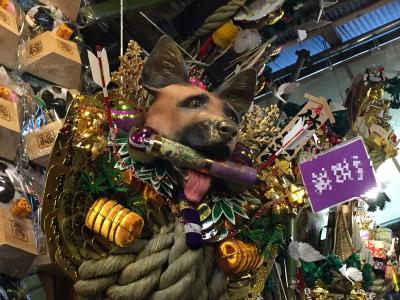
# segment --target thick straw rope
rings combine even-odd
[[[196,251],[188,249],[183,226],[177,219],[174,223],[163,227],[145,246],[143,241],[135,241],[136,248],[125,250],[123,254],[119,253],[113,253],[105,259],[85,261],[80,267],[78,272],[80,279],[74,286],[77,293],[83,297],[101,299],[105,295],[110,299],[122,300],[129,299],[139,300],[143,299],[156,300],[173,300],[177,299],[188,300],[209,300],[224,299],[225,284],[225,276],[215,267],[214,258],[214,249],[209,247]]]
[[[215,10],[215,12],[206,19],[200,28],[195,31],[187,40],[182,43],[183,48],[188,48],[191,44],[199,38],[203,36],[213,32],[227,21],[236,14],[237,10],[245,4],[247,0],[230,0],[227,4],[222,6]]]

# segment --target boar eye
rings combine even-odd
[[[203,104],[202,102],[196,99],[195,99],[191,101],[189,105],[190,108],[198,108],[202,106]]]
[[[193,109],[197,109],[205,105],[208,101],[208,96],[204,94],[198,94],[200,95],[196,95],[190,96],[185,99],[179,103],[178,104],[179,107]]]

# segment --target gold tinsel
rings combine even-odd
[[[72,129],[74,132],[74,146],[78,147],[86,151],[94,159],[107,148],[107,142],[106,135],[102,129],[105,122],[105,117],[104,110],[101,103],[95,100],[95,98],[90,96],[78,95],[75,100],[74,104],[74,108],[76,115]]]
[[[138,83],[146,60],[142,58],[142,50],[138,43],[132,40],[128,43],[128,47],[125,54],[120,59],[120,65],[117,71],[113,72],[111,76],[111,81],[117,85],[116,93],[118,94],[121,104],[129,104],[135,107],[141,106],[146,103],[145,99],[147,99],[148,95],[147,91]]]
[[[240,142],[244,144],[249,147],[253,151],[255,156],[256,156],[271,142],[273,137],[279,132],[278,128],[274,126],[279,117],[279,110],[276,104],[262,109],[259,105],[254,105],[252,109],[244,116],[240,125]]]

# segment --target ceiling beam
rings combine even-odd
[[[376,47],[376,41],[381,44],[391,41],[399,36],[400,28],[400,18],[387,24],[360,36],[341,44],[338,46],[322,52],[311,57],[312,66],[302,70],[300,77],[303,77],[312,73],[316,72],[320,69],[326,68],[327,64],[336,64],[342,62],[363,52],[367,52]],[[285,81],[291,75],[293,64],[272,74],[274,80],[281,80]],[[387,33],[384,35],[378,36],[383,33]],[[397,30],[390,31],[395,28]],[[363,41],[365,43],[360,45]]]
[[[103,2],[85,6],[81,8],[80,12],[84,16],[88,16],[86,26],[89,26],[97,22],[103,22],[111,20],[119,17],[120,11],[120,1],[108,0]],[[124,0],[124,14],[134,11],[138,11],[149,7],[158,6],[167,3],[172,2],[169,0]]]
[[[362,15],[377,9],[388,3],[394,1],[392,0],[377,0],[373,2],[373,3],[366,6],[349,14],[338,19],[332,22],[327,25],[333,29],[351,20],[361,16]],[[308,38],[312,38],[319,35],[323,35],[324,26],[316,30],[312,31],[308,33]],[[291,40],[293,41],[289,41],[283,45],[283,48],[289,47],[293,45],[293,44],[297,44],[297,40]],[[333,40],[332,42],[338,42],[334,40]],[[327,29],[328,31],[332,29]],[[297,27],[301,27],[301,24],[300,26]]]
[[[368,5],[363,8],[357,10],[341,18],[340,18],[332,23],[332,26],[336,27],[342,25],[347,22],[351,20],[359,17],[363,15],[379,8],[393,1],[394,0],[378,0],[376,1],[375,1],[369,5]]]
[[[333,24],[328,24],[328,25],[323,27],[320,29],[320,33],[328,43],[329,43],[330,47],[335,47],[341,44],[342,42],[335,29],[332,25]]]

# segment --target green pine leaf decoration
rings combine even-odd
[[[391,107],[393,109],[399,109],[400,107],[400,78],[399,76],[395,76],[394,78],[389,79],[385,81],[385,91],[391,95],[392,96]]]
[[[363,279],[363,287],[366,291],[367,290],[373,285],[374,275],[373,271],[372,270],[372,266],[369,264],[364,264],[362,271]]]
[[[218,202],[220,203],[223,213],[228,220],[234,225],[235,225],[235,217],[232,204],[230,203],[232,202],[223,201]]]
[[[142,181],[146,183],[151,185],[154,189],[163,195],[167,197],[172,197],[172,191],[177,183],[174,177],[169,174],[166,168],[162,164],[152,165],[146,165],[139,162],[134,161],[129,154],[128,149],[128,141],[127,137],[118,137],[115,142],[116,145],[120,147],[117,153],[121,156],[121,161],[117,161],[114,166],[115,169],[120,170],[124,170],[128,168],[133,168],[137,177]],[[112,146],[113,144],[110,140],[108,145]]]
[[[168,173],[167,169],[161,164],[155,165],[157,166],[151,165],[145,165],[138,162],[133,162],[133,166],[135,170],[136,176],[142,181],[146,183],[151,185],[154,189],[163,195],[167,197],[172,197],[172,191],[177,183],[176,179]]]
[[[166,175],[166,171],[165,168],[162,168],[161,165],[156,165],[155,170],[155,175],[160,178],[164,177]]]
[[[116,164],[115,160],[104,155],[97,157],[94,162],[93,167],[94,172],[81,172],[81,188],[86,192],[93,198],[96,198],[105,194],[124,193],[128,192],[128,188],[124,185],[123,180],[124,177],[121,171],[121,168],[115,168]]]
[[[123,144],[119,150],[118,151],[118,152],[120,156],[124,156],[128,154],[128,144]]]
[[[280,223],[281,219],[275,219],[274,216],[266,216],[255,220],[246,228],[238,233],[237,238],[251,243],[255,243],[259,245],[262,250],[262,256],[268,257],[270,253],[270,247],[276,245],[282,245],[283,238],[285,237],[283,227]]]
[[[219,201],[214,204],[212,210],[212,218],[214,223],[217,223],[218,221],[221,217],[223,213],[222,207],[221,206],[221,202]]]
[[[142,194],[139,194],[127,202],[127,205],[126,203],[127,208],[137,213],[143,217],[145,216],[145,211],[144,206],[145,200]]]
[[[235,225],[235,215],[238,215],[244,218],[249,219],[249,217],[243,207],[250,202],[254,203],[254,197],[250,193],[246,192],[245,193],[238,195],[231,196],[214,194],[211,195],[211,201],[213,204],[213,212],[215,207],[216,211],[219,213],[219,209],[222,209],[222,214],[214,214],[219,218],[213,216],[213,221],[214,223],[218,222],[221,217],[225,216],[228,221]]]
[[[249,218],[246,212],[242,207],[237,204],[236,203],[232,202],[233,210],[236,214],[246,219],[250,219]]]
[[[127,145],[128,141],[128,138],[126,137],[118,137],[120,138],[116,138],[115,143],[118,147],[119,146]],[[113,145],[112,141],[109,141],[109,145],[111,146]]]
[[[261,204],[261,201],[255,197],[248,191],[247,191],[243,193],[239,196],[239,198],[248,203]]]

